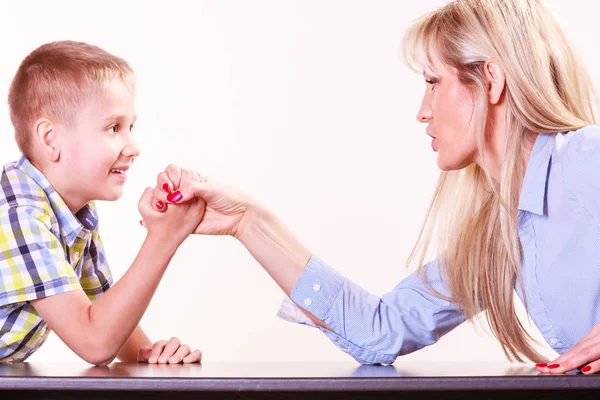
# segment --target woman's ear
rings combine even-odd
[[[487,92],[488,100],[490,104],[498,104],[502,100],[502,96],[504,92],[506,81],[504,70],[500,66],[496,61],[492,60],[487,60],[484,66],[484,71],[487,83]]]
[[[60,156],[60,148],[52,121],[45,119],[41,119],[36,122],[34,128],[34,139],[37,143],[40,150],[40,155],[45,159],[49,161],[54,162],[58,160]]]

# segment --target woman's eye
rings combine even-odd
[[[438,81],[434,79],[426,79],[426,82],[431,85],[432,85],[432,90],[433,90],[435,86]]]
[[[114,132],[112,133],[117,133],[119,132],[118,127],[118,125],[114,125],[109,127],[109,131]]]

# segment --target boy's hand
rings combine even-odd
[[[147,187],[138,204],[138,208],[143,219],[143,225],[148,229],[150,233],[161,235],[167,239],[173,239],[178,245],[190,234],[194,231],[203,217],[205,212],[205,203],[203,199],[197,197],[186,203],[169,205],[170,209],[168,213],[161,212],[167,210],[167,205],[159,199],[153,198],[153,189]],[[187,185],[192,178],[190,174],[182,174],[181,180],[182,184]]]
[[[189,345],[182,344],[178,338],[174,337],[167,342],[166,340],[161,340],[154,343],[152,347],[148,346],[144,346],[140,348],[138,356],[138,362],[143,362],[151,364],[157,364],[197,363],[201,363],[202,353],[198,350],[191,351]]]
[[[157,176],[157,185],[154,191],[154,198],[163,202],[170,207],[177,206],[196,199],[202,199],[206,204],[206,209],[203,218],[194,231],[196,234],[237,236],[243,227],[251,202],[249,198],[231,188],[220,185],[207,179],[198,173],[170,164],[166,169]]]

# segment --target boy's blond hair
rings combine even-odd
[[[36,119],[45,118],[68,125],[72,122],[79,108],[101,84],[117,78],[122,80],[131,90],[135,90],[135,79],[133,70],[126,61],[96,46],[80,42],[68,41],[58,41],[42,45],[29,54],[22,62],[11,84],[8,99],[11,121],[14,127],[17,145],[24,155],[31,158],[33,154],[32,142],[32,132]]]

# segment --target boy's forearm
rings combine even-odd
[[[108,352],[114,358],[133,333],[144,313],[177,247],[161,236],[149,233],[131,266],[119,281],[112,287],[89,308],[89,323],[92,331],[103,336],[99,341],[105,345]]]
[[[143,330],[139,324],[134,330],[128,339],[119,352],[117,356],[118,359],[123,362],[137,362],[139,354],[140,348],[145,345],[152,346],[153,343],[151,341]]]

